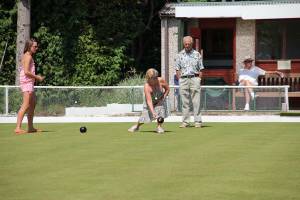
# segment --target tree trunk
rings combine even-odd
[[[17,41],[16,48],[17,46],[16,59],[16,79],[15,84],[18,85],[19,85],[19,71],[18,69],[20,65],[21,56],[22,56],[25,44],[25,41],[29,39],[30,37],[30,16],[31,0],[19,0],[17,5],[18,9],[17,28]]]

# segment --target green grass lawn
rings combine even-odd
[[[0,124],[0,199],[7,200],[86,200],[90,199],[109,200],[275,200],[295,200],[300,198],[300,123],[207,123],[203,129],[190,128],[182,129],[178,128],[179,123],[166,123],[164,128],[168,131],[164,134],[154,134],[154,124],[145,125],[139,133],[128,133],[127,129],[133,124],[125,123],[85,123],[88,129],[86,134],[79,134],[80,124],[38,124],[37,127],[42,128],[46,132],[17,136],[13,134],[14,124]]]

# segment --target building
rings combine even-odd
[[[225,84],[230,85],[234,83],[236,71],[238,70],[242,63],[243,58],[247,55],[252,56],[255,60],[255,64],[266,70],[281,70],[288,73],[300,73],[300,1],[292,0],[279,0],[275,1],[254,1],[218,2],[168,3],[164,6],[160,12],[161,24],[161,64],[162,76],[166,78],[170,84],[174,84],[174,60],[176,55],[182,48],[182,36],[189,35],[194,38],[194,48],[203,52],[205,70],[203,72],[203,80],[211,78],[218,78],[223,80]]]

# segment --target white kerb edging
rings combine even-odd
[[[284,116],[282,117],[278,115],[253,115],[249,116],[245,115],[227,116],[222,115],[214,116],[206,115],[208,116],[202,116],[203,123],[210,122],[226,122],[230,123],[235,122],[233,123],[244,122],[296,122],[300,123],[300,117],[288,117]],[[111,117],[104,116],[100,117],[34,117],[34,123],[71,123],[92,122],[96,123],[107,122],[137,122],[139,116],[129,117]],[[0,123],[16,123],[16,117],[0,117]],[[180,123],[182,119],[182,116],[171,116],[167,118],[166,117],[165,122],[176,122]],[[28,121],[24,118],[24,124]],[[193,121],[193,118],[190,119]]]

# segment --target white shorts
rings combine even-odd
[[[238,85],[244,85],[240,82],[243,80],[248,80],[252,85],[257,86],[258,84],[257,80],[254,78],[246,75],[242,75],[240,76],[239,77],[239,82],[240,84]]]

